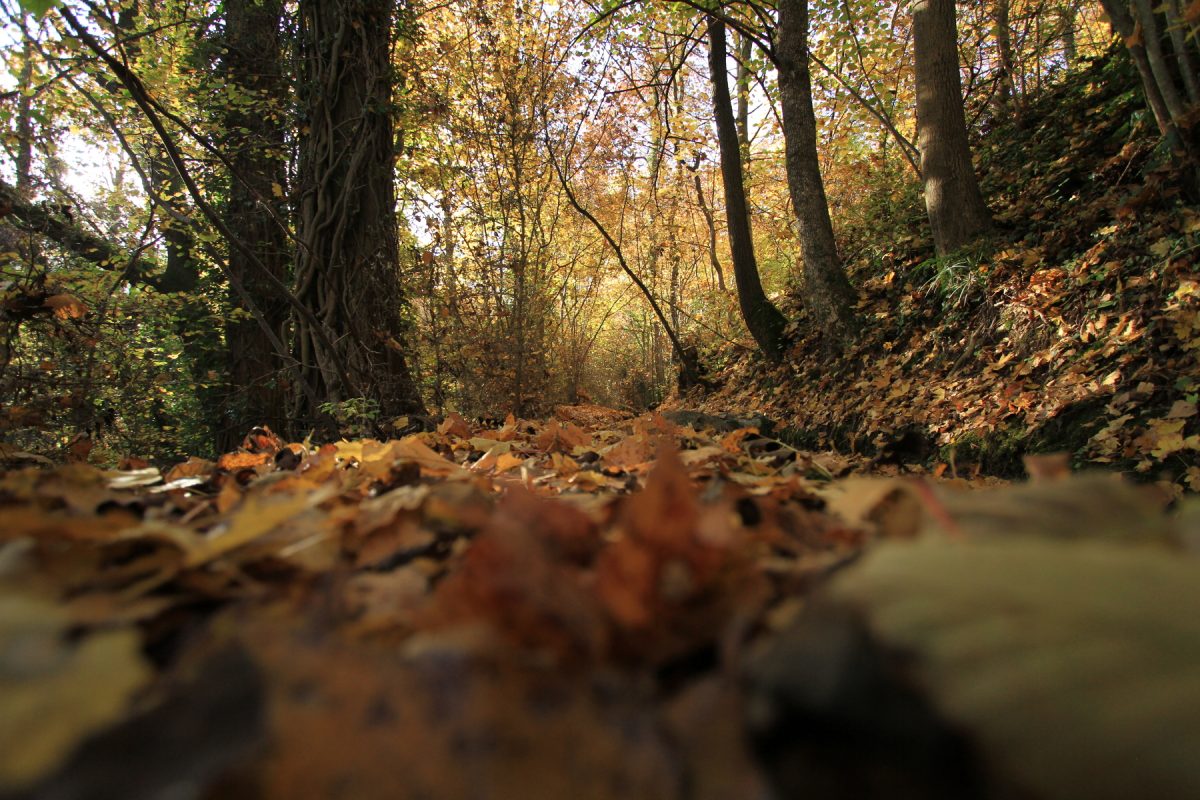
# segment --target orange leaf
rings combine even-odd
[[[440,434],[458,437],[459,438],[470,438],[472,434],[471,428],[468,423],[462,416],[457,413],[451,412],[437,429]]]
[[[501,453],[496,460],[495,470],[496,474],[500,474],[516,467],[523,463],[523,459],[511,453]]]
[[[52,309],[58,319],[81,318],[87,313],[88,308],[82,301],[70,294],[61,293],[47,297],[43,303],[44,307]]]
[[[272,457],[270,453],[257,453],[236,452],[224,454],[218,459],[217,467],[227,471],[233,471],[257,467],[270,461]]]

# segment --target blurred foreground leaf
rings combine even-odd
[[[990,796],[996,785],[1045,798],[1200,797],[1200,620],[1200,561],[1166,548],[1023,535],[1015,532],[958,540],[929,535],[912,542],[883,542],[831,584],[828,596],[757,667],[755,679],[789,715],[785,725],[776,724],[806,756],[809,745],[788,732],[804,725],[817,726],[805,735],[820,738],[825,728],[856,743],[886,742],[885,751],[912,746],[915,752],[906,761],[927,760],[935,774],[972,760],[929,730],[964,733],[980,763],[963,767],[969,772],[979,768],[989,790],[970,777],[940,796],[962,796],[963,786],[979,786],[968,796]],[[888,794],[895,788],[884,780],[865,796]],[[846,772],[830,779],[845,789]]]
[[[59,608],[27,596],[7,595],[0,598],[0,792],[25,786],[53,769],[82,739],[123,717],[134,693],[149,681],[152,674],[140,655],[140,635],[129,629],[92,634],[73,646],[63,641],[68,620]]]

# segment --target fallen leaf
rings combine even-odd
[[[141,655],[140,637],[133,629],[94,633],[71,645],[66,640],[67,614],[47,602],[15,594],[0,594],[0,706],[5,710],[0,716],[0,791],[12,791],[29,785],[53,770],[84,738],[124,717],[134,694],[149,681],[151,674]]]
[[[232,513],[228,521],[187,554],[185,564],[189,567],[195,567],[211,561],[249,543],[267,534],[293,517],[308,509],[318,505],[337,493],[336,487],[328,487],[311,493],[300,492],[271,495],[250,494]]]

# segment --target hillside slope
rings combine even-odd
[[[1196,268],[1200,208],[1186,206],[1167,181],[1133,72],[1123,56],[1114,56],[1071,77],[1024,108],[1020,121],[995,127],[976,148],[981,177],[999,229],[991,241],[972,252],[933,260],[919,209],[879,222],[873,231],[846,234],[841,244],[848,260],[860,296],[861,336],[847,351],[832,359],[816,336],[803,337],[803,309],[792,309],[799,337],[785,366],[768,372],[747,356],[733,361],[719,375],[723,388],[702,401],[707,409],[757,410],[779,421],[785,435],[803,444],[874,453],[891,447],[895,460],[1015,475],[1026,452],[1069,451],[1076,465],[1104,465],[1167,481],[1180,489],[1200,489],[1197,388],[1200,384],[1200,280]]]

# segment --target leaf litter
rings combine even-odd
[[[261,427],[216,462],[192,459],[165,471],[130,462],[131,470],[103,471],[84,464],[9,469],[0,482],[0,797],[253,797],[738,798],[808,796],[887,796],[918,786],[925,796],[982,796],[983,787],[1014,787],[1033,797],[1068,797],[1078,785],[1097,798],[1145,785],[1164,798],[1200,792],[1200,772],[1190,755],[1199,744],[1196,509],[1168,510],[1164,499],[1106,476],[1072,476],[1052,457],[1030,464],[1033,483],[1018,485],[935,477],[922,469],[799,451],[748,428],[696,430],[656,414],[635,418],[595,406],[571,406],[545,422],[510,418],[492,430],[451,414],[436,430],[386,442],[287,443]]]

